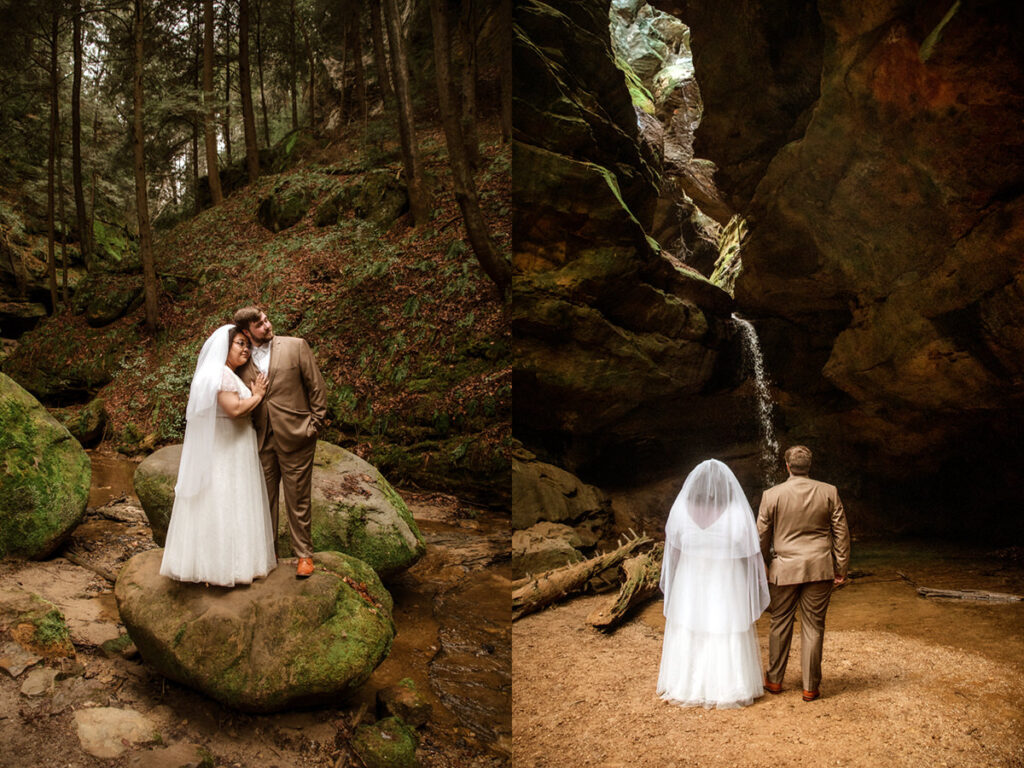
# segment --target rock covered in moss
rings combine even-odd
[[[404,678],[398,684],[386,687],[378,691],[376,697],[376,713],[378,718],[391,716],[396,717],[410,726],[417,727],[424,725],[429,719],[433,708],[430,703],[417,688],[414,681],[409,678]]]
[[[6,375],[0,374],[0,464],[3,468],[0,478],[0,557],[12,554],[36,558],[45,557],[54,551],[74,526],[80,522],[88,501],[91,473],[89,458],[76,440],[26,391]]]
[[[415,755],[417,740],[415,732],[396,717],[388,717],[372,725],[364,725],[357,728],[352,736],[351,745],[367,768],[415,768],[418,764]]]
[[[382,575],[390,575],[414,563],[425,551],[424,541],[405,503],[379,471],[367,462],[340,447],[321,441],[317,443],[312,482],[312,534],[314,549],[345,552],[366,562]],[[163,447],[146,458],[135,471],[134,486],[153,529],[154,538],[160,545],[164,542],[173,506],[174,488],[181,451],[181,445]],[[278,535],[278,552],[287,552],[290,546],[287,518],[282,495]]]
[[[52,658],[73,657],[75,653],[64,616],[57,606],[36,594],[17,587],[0,588],[0,636],[5,644],[11,642],[38,661],[40,657]],[[3,656],[22,655],[19,651],[15,654],[6,649]],[[5,664],[9,673],[16,677],[15,671]]]
[[[283,181],[276,186],[267,197],[260,200],[257,216],[260,223],[267,229],[275,233],[291,227],[298,223],[305,215],[311,203],[311,196],[309,190],[290,181]]]
[[[158,574],[163,550],[150,550],[133,557],[121,572],[114,589],[120,615],[142,658],[164,675],[238,710],[269,713],[294,707],[331,704],[362,685],[388,653],[395,633],[391,598],[372,569],[359,560],[336,552],[319,552],[314,556],[315,572],[309,579],[296,580],[293,569],[283,565],[251,585],[228,589],[174,581]]]
[[[108,417],[105,400],[101,398],[97,398],[80,408],[57,409],[53,413],[56,419],[67,428],[72,435],[84,446],[92,446],[101,440],[107,423]]]

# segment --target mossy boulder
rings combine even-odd
[[[94,445],[101,440],[108,420],[105,401],[101,398],[96,398],[84,406],[77,408],[54,409],[53,416],[84,446]]]
[[[36,594],[17,587],[2,587],[0,591],[0,637],[3,641],[16,643],[27,654],[37,657],[52,658],[73,657],[75,653],[64,616],[57,606]]]
[[[164,546],[174,501],[174,492],[181,455],[182,445],[176,444],[163,447],[152,453],[141,462],[136,469],[133,478],[133,485],[150,523],[154,539],[159,546]]]
[[[296,580],[293,569],[283,566],[250,585],[227,589],[174,581],[158,574],[163,550],[151,550],[134,556],[123,569],[114,588],[119,613],[142,658],[165,676],[241,711],[267,713],[298,707],[336,704],[364,683],[389,652],[395,631],[392,615],[392,599],[372,569],[363,562],[337,552],[318,552],[314,557],[315,573],[306,580]]]
[[[351,746],[367,768],[415,768],[418,764],[415,755],[417,738],[414,730],[395,717],[388,717],[372,725],[358,726],[351,739]]]
[[[275,186],[267,197],[261,199],[257,214],[258,221],[267,229],[276,233],[293,226],[299,222],[309,209],[312,197],[309,190],[290,181],[284,181]]]
[[[424,725],[429,720],[433,707],[423,694],[418,690],[414,681],[409,678],[403,678],[398,684],[389,686],[378,691],[376,697],[376,712],[378,719],[393,716],[410,726],[417,727]]]
[[[315,454],[312,485],[312,534],[314,549],[340,551],[365,561],[383,576],[389,576],[414,563],[425,551],[424,541],[404,501],[374,466],[340,447],[320,441]],[[172,509],[181,445],[160,448],[144,460],[135,471],[135,488],[152,527],[154,538],[159,544],[164,543]],[[282,495],[278,533],[278,552],[287,553],[290,547],[287,518]]]
[[[6,375],[0,374],[0,466],[4,467],[0,479],[0,557],[13,554],[40,559],[52,553],[82,518],[87,504],[91,477],[90,459],[80,445],[65,428],[50,415],[36,399]]]
[[[364,174],[359,184],[354,189],[348,188],[354,192],[351,199],[353,210],[358,218],[366,219],[386,230],[395,220],[409,209],[409,200],[406,186],[397,180],[395,173],[386,169],[376,169]]]

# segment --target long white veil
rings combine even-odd
[[[202,346],[190,388],[190,393],[186,413],[187,422],[175,491],[176,497],[189,497],[197,495],[209,483],[212,460],[217,411],[217,396],[220,389],[229,348],[229,332],[233,325],[227,324],[216,329],[207,339]]]
[[[707,632],[738,632],[748,630],[769,604],[767,582],[753,512],[736,477],[723,462],[713,459],[700,463],[688,476],[671,509],[666,525],[665,551],[660,585],[665,596],[664,609],[666,619],[694,631]]]

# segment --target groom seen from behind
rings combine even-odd
[[[324,382],[308,343],[302,338],[275,336],[266,313],[256,307],[245,307],[234,313],[234,321],[252,342],[252,353],[249,361],[240,371],[242,379],[250,387],[261,372],[267,377],[265,398],[253,411],[259,454],[266,481],[273,527],[276,536],[279,509],[278,490],[280,485],[283,490],[293,552],[298,558],[296,577],[306,578],[313,573],[311,526],[311,480],[316,443],[326,415],[326,395]]]
[[[833,588],[846,583],[850,552],[850,540],[845,512],[836,487],[808,478],[813,454],[804,446],[793,446],[786,451],[785,458],[789,479],[765,491],[760,505],[757,526],[769,584],[771,624],[769,639],[769,661],[764,686],[769,693],[781,693],[796,613],[799,607],[801,627],[801,662],[803,682],[803,699],[808,702],[819,698],[823,638],[825,617]]]

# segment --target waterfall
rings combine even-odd
[[[763,484],[768,487],[776,483],[779,455],[779,444],[775,436],[773,421],[773,405],[759,340],[756,331],[751,323],[733,313],[732,318],[741,332],[743,344],[744,363],[753,374],[757,401],[757,413],[759,421],[761,437],[761,455],[760,460]]]

